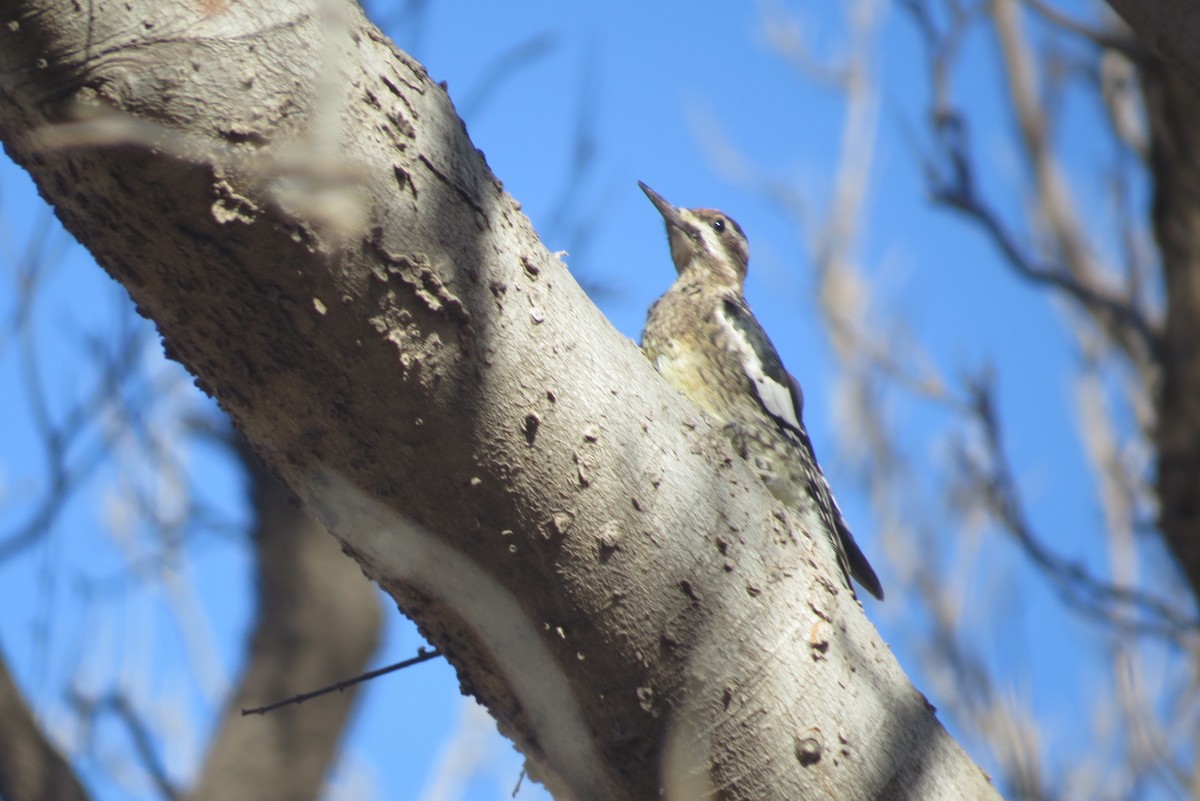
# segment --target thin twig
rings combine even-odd
[[[262,715],[293,703],[298,705],[317,697],[335,692],[342,692],[359,683],[424,662],[429,661],[442,655],[438,649],[427,650],[423,647],[418,649],[418,653],[415,657],[344,680],[317,690],[301,694],[264,706],[241,710],[242,716]]]

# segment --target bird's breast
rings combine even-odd
[[[696,316],[692,321],[680,313],[683,309],[660,303],[652,310],[643,338],[643,350],[660,374],[678,391],[685,395],[696,405],[723,423],[741,419],[749,412],[738,407],[750,396],[740,391],[747,380],[737,364],[736,355],[718,342],[721,332],[712,320],[701,314],[698,309],[687,309]]]

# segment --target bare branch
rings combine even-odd
[[[427,650],[423,647],[418,649],[418,656],[361,674],[351,679],[343,680],[316,690],[295,695],[286,699],[263,706],[252,708],[243,708],[240,713],[244,716],[266,714],[278,708],[294,704],[298,705],[317,697],[336,692],[340,693],[357,684],[440,657],[441,653],[435,649]]]
[[[103,361],[99,361],[99,374],[89,392],[77,400],[64,412],[56,413],[52,408],[42,376],[42,361],[32,320],[25,316],[18,333],[25,391],[39,442],[43,448],[47,476],[46,487],[24,523],[0,537],[0,562],[14,557],[39,541],[50,532],[68,497],[85,483],[104,462],[110,451],[111,444],[105,436],[102,410],[110,407],[136,375],[137,360],[145,350],[145,332],[126,329],[110,339]]]
[[[90,797],[83,787],[69,762],[49,739],[26,702],[9,669],[6,660],[0,657],[0,741],[5,744],[0,750],[0,797],[17,801],[90,801]]]
[[[1134,61],[1142,61],[1150,55],[1148,51],[1140,41],[1119,31],[1098,27],[1073,18],[1055,8],[1043,0],[1021,0],[1049,22],[1102,48],[1118,51]]]
[[[1096,579],[1082,564],[1069,561],[1054,553],[1036,534],[1027,515],[1003,445],[1000,419],[995,407],[993,380],[987,372],[968,384],[967,389],[974,418],[980,428],[986,448],[986,463],[981,463],[966,456],[960,464],[969,483],[981,488],[989,508],[1030,559],[1056,585],[1064,602],[1107,621],[1124,606],[1148,617],[1137,624],[1138,631],[1171,637],[1200,626],[1200,622],[1153,595]]]
[[[466,119],[474,119],[479,115],[486,104],[496,98],[501,87],[522,69],[530,66],[547,57],[558,44],[558,35],[552,32],[545,31],[534,35],[508,48],[494,59],[482,72],[483,77],[468,92],[464,92],[458,105],[462,116]]]
[[[951,580],[954,575],[966,576],[969,571],[948,569],[937,558],[948,551],[944,524],[920,526],[924,507],[908,508],[907,500],[924,496],[896,440],[882,396],[893,382],[964,415],[968,401],[950,392],[917,343],[897,334],[874,305],[868,281],[855,255],[863,231],[864,201],[878,123],[874,110],[879,83],[870,57],[876,43],[868,9],[879,8],[871,2],[854,3],[850,54],[843,62],[844,74],[855,77],[842,83],[847,112],[843,121],[842,145],[834,172],[832,198],[811,200],[805,205],[831,210],[810,234],[811,256],[817,270],[821,312],[844,370],[836,392],[841,446],[856,453],[877,514],[877,541],[887,546],[890,563],[910,589],[909,602],[928,612],[935,622],[926,653],[927,674],[943,698],[955,699],[950,714],[985,740],[1004,771],[998,783],[1020,789],[1025,798],[1044,798],[1045,783],[1032,716],[1018,704],[997,695],[988,665],[971,651],[963,636],[964,583]],[[970,12],[954,8],[956,37],[965,35]],[[940,44],[946,77],[958,44]],[[939,37],[930,14],[926,15],[927,34]],[[923,3],[909,3],[910,9],[924,15],[928,10]]]
[[[1143,314],[1128,297],[1080,280],[1057,265],[1038,262],[1018,245],[1015,238],[994,212],[977,196],[969,158],[964,150],[963,133],[964,123],[959,117],[947,117],[934,124],[942,134],[939,138],[944,147],[943,156],[950,164],[950,178],[946,181],[933,166],[927,167],[926,174],[936,181],[931,187],[932,198],[937,202],[959,211],[980,226],[1018,275],[1037,285],[1058,290],[1076,302],[1132,350],[1131,337],[1143,345],[1132,352],[1140,352],[1143,348],[1153,353],[1158,349],[1157,334]]]
[[[1165,302],[1159,381],[1153,385],[1154,420],[1153,435],[1158,457],[1156,478],[1159,503],[1159,526],[1166,542],[1189,582],[1193,597],[1200,600],[1200,505],[1197,501],[1196,478],[1200,473],[1200,270],[1200,150],[1195,132],[1200,124],[1200,92],[1180,77],[1158,65],[1142,71],[1142,85],[1152,137],[1150,167],[1154,190],[1152,217],[1155,238],[1158,245]]]
[[[339,695],[315,707],[285,709],[251,726],[244,720],[245,707],[265,697],[301,692],[338,676],[354,675],[363,669],[378,646],[383,615],[375,591],[354,562],[344,556],[322,526],[297,505],[293,497],[249,450],[249,446],[237,435],[229,434],[252,479],[252,501],[256,517],[253,535],[256,569],[257,607],[253,633],[239,680],[227,700],[196,784],[189,794],[189,801],[210,801],[251,796],[278,801],[301,801],[319,798],[325,776],[333,763],[357,694],[352,691],[357,680],[343,681]]]
[[[1078,222],[1078,212],[1057,155],[1052,148],[1037,90],[1035,64],[1022,28],[1016,0],[994,0],[990,5],[991,15],[1006,69],[1012,103],[1025,153],[1031,166],[1040,215],[1054,239],[1056,252],[1061,260],[1061,270],[1052,280],[1096,319],[1097,323],[1122,349],[1131,362],[1150,383],[1154,370],[1152,364],[1158,350],[1156,335],[1142,310],[1133,307],[1131,298],[1118,296],[1106,286],[1100,269],[1089,253],[1084,232]]]
[[[165,766],[159,757],[155,745],[155,735],[135,710],[127,697],[121,692],[110,693],[97,698],[88,698],[76,691],[71,691],[69,698],[71,704],[87,722],[89,728],[94,728],[98,719],[107,713],[115,716],[125,729],[133,743],[141,765],[162,796],[170,801],[175,801],[180,798],[180,792],[169,776]]]

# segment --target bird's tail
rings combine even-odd
[[[876,574],[865,555],[859,547],[853,537],[843,523],[839,519],[838,532],[842,552],[845,562],[842,567],[848,574],[847,578],[852,578],[878,600],[882,601],[884,597],[884,591]]]

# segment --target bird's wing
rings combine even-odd
[[[821,509],[839,541],[838,555],[844,570],[877,598],[883,600],[883,590],[875,573],[850,532],[826,478],[819,466],[811,440],[802,421],[803,393],[798,381],[787,371],[773,344],[743,299],[736,296],[725,297],[720,312],[729,332],[735,337],[742,351],[742,366],[764,411],[803,449],[804,463],[810,493]]]
[[[742,351],[741,366],[755,389],[757,397],[763,408],[777,423],[807,438],[802,421],[803,395],[799,384],[786,370],[774,346],[743,299],[734,295],[725,298],[720,311],[728,329],[738,342]]]

